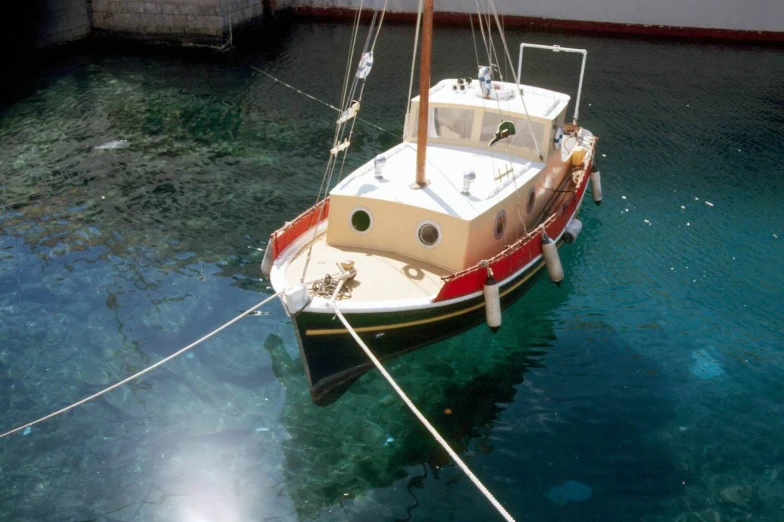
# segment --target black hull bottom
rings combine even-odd
[[[449,337],[485,322],[485,310],[484,299],[482,295],[472,299],[448,305],[410,311],[369,313],[344,313],[347,320],[375,355],[383,361]],[[363,374],[374,367],[372,363],[334,314],[302,312],[293,319],[313,401],[320,405],[327,405],[339,397]],[[500,287],[501,305],[504,310],[530,289],[537,279],[544,265],[540,263]]]

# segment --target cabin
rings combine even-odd
[[[447,79],[430,89],[426,171],[428,186],[411,188],[415,178],[419,97],[413,99],[406,120],[404,141],[358,169],[331,191],[329,221],[325,242],[334,248],[384,251],[424,262],[450,272],[460,271],[497,254],[538,224],[546,202],[570,167],[572,151],[560,146],[560,137],[570,96],[545,89],[493,81],[490,97],[482,96],[476,81]],[[501,122],[513,122],[515,133],[492,143]]]

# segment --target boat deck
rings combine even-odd
[[[326,244],[326,235],[321,235],[315,242],[305,278],[309,288],[314,281],[322,279],[327,273],[333,276],[339,273],[338,262],[348,260],[354,261],[354,267],[357,271],[356,277],[347,284],[352,293],[352,300],[371,301],[381,301],[433,297],[437,294],[443,284],[441,277],[448,275],[449,271],[409,258],[362,248],[334,247]],[[286,287],[293,287],[299,282],[307,257],[307,248],[303,248],[287,266],[285,272]]]

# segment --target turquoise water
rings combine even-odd
[[[583,208],[584,230],[577,243],[561,250],[568,280],[559,289],[544,280],[507,312],[498,335],[482,327],[397,360],[389,370],[485,484],[519,521],[781,520],[784,501],[784,357],[782,301],[784,254],[784,151],[784,51],[774,48],[511,32],[509,42],[557,43],[590,50],[580,121],[600,137],[605,204]],[[285,89],[253,70],[255,66],[332,103],[337,103],[350,31],[346,25],[298,25],[272,48],[219,57],[126,54],[77,56],[41,69],[0,113],[0,426],[2,432],[82,398],[172,353],[268,296],[270,289],[257,270],[269,232],[314,202],[332,138],[334,113]],[[324,409],[311,404],[292,328],[277,303],[246,319],[157,371],[78,409],[0,442],[0,520],[15,521],[496,520],[492,508],[416,422],[377,373],[366,374],[340,401]],[[412,27],[384,27],[361,116],[399,135],[407,90]],[[433,79],[475,73],[470,28],[437,30]],[[575,92],[578,58],[531,54],[528,82]],[[357,166],[398,141],[395,137],[362,124],[348,166]],[[111,140],[127,140],[127,148],[94,150]]]

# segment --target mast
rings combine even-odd
[[[412,188],[423,188],[429,183],[425,176],[426,154],[428,123],[430,76],[432,49],[432,35],[434,0],[424,0],[421,56],[420,63],[420,74],[419,85],[420,93],[417,144],[417,162],[416,181]]]

